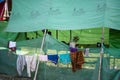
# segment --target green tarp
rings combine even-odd
[[[37,36],[35,32],[27,32],[23,33],[17,32],[18,33],[8,32],[4,32],[4,27],[5,29],[8,23],[6,22],[0,22],[1,26],[0,24],[1,29],[0,27],[1,30],[0,35],[1,36],[0,39],[0,46],[3,47],[3,46],[6,47],[9,40],[12,40],[18,42],[17,45],[17,47],[22,46],[40,47],[43,33],[41,32],[43,31],[39,31],[39,36]],[[96,44],[97,42],[101,42],[102,32],[102,28],[91,28],[93,29],[89,29],[75,30],[71,31],[71,37],[75,36],[79,36],[80,38],[79,42],[77,43],[80,44]],[[60,41],[64,41],[68,44],[70,40],[70,31],[68,30],[58,30],[58,35],[57,37],[59,38],[55,39],[56,37],[56,31],[54,30],[48,30],[51,31],[52,35],[52,36],[48,38],[48,36],[47,36],[45,41],[50,42],[52,42],[48,44],[52,44],[51,43],[54,45],[56,45],[56,42],[58,42],[58,44],[62,42]],[[109,44],[109,28],[104,28],[104,42],[105,44]],[[55,48],[57,48],[57,45],[56,47],[52,46]],[[29,40],[26,39],[28,38]],[[59,44],[58,46],[60,46]]]
[[[86,29],[76,30],[71,30],[71,35],[69,30],[58,30],[58,40],[62,41],[66,41],[64,42],[69,43],[70,39],[70,37],[73,38],[75,36],[79,36],[80,40],[79,38],[78,44],[96,44],[97,42],[101,42],[101,40],[103,29],[101,28],[94,28],[90,29]],[[109,28],[104,28],[104,42],[105,44],[109,44],[109,35],[110,37],[109,32]],[[53,36],[56,36],[56,34],[54,35],[53,33]]]
[[[12,14],[11,14],[9,23],[7,28],[6,31],[13,32],[26,32],[39,30],[44,29],[63,30],[71,30],[91,28],[103,27],[107,27],[111,28],[118,29],[120,30],[120,4],[120,0],[81,0],[34,0],[23,0],[25,1],[17,0],[12,0],[13,4],[12,9]]]

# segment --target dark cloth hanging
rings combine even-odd
[[[70,55],[71,60],[72,70],[74,73],[76,70],[76,53],[75,52],[71,52]]]
[[[82,67],[83,62],[84,64],[84,59],[83,52],[81,51],[77,51],[76,53],[76,57],[77,61],[76,59],[77,63],[76,61],[76,67],[77,69],[81,69]]]
[[[84,60],[83,51],[78,51],[74,52],[71,52],[70,55],[72,67],[72,71],[74,72],[78,69],[82,69],[82,65],[84,62]]]
[[[58,63],[58,55],[56,54],[51,54],[53,55],[48,55],[48,60],[52,61],[55,65],[56,64]]]

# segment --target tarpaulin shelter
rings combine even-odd
[[[50,1],[49,0],[39,1],[40,0],[34,1],[30,0],[28,5],[27,3],[26,5],[27,1],[22,2],[20,1],[15,1],[13,0],[13,7],[11,16],[8,27],[7,27],[6,31],[13,32],[19,32],[34,31],[44,29],[64,30],[68,30],[72,29],[73,30],[78,29],[82,29],[100,27],[107,27],[120,30],[119,25],[120,25],[119,20],[119,0],[94,0],[90,1],[86,0],[85,1],[77,0],[72,0],[58,1],[54,0]]]
[[[79,0],[40,0],[32,1],[34,0],[29,0],[29,5],[27,0],[22,1],[18,0],[11,0],[13,1],[12,12],[8,25],[8,26],[5,31],[10,32],[28,32],[33,31],[46,29],[57,30],[75,30],[92,28],[96,28],[105,27],[120,30],[120,6],[120,1],[118,0],[83,0],[85,1]],[[103,80],[119,80],[119,77],[120,73],[118,70],[114,69],[115,70],[111,69],[110,68],[109,60],[111,60],[109,55],[111,55],[106,54],[107,57],[104,56],[102,60],[98,59],[95,63],[95,69],[92,71],[83,70],[81,76],[75,76],[78,78],[68,76],[67,72],[61,71],[61,75],[54,77],[54,79],[57,79],[56,77],[61,77],[57,80],[70,79],[79,79],[79,78],[82,80],[88,79],[95,80],[99,79]],[[119,55],[119,49],[115,50],[113,49],[109,49],[101,47],[104,49],[104,53],[110,53],[113,51],[116,51],[116,54]],[[105,65],[101,65],[101,75],[95,74],[96,73],[91,74],[91,72],[97,72],[98,74],[99,65],[99,61],[101,61],[103,62],[101,63]],[[43,72],[43,73],[44,74],[40,73],[41,75],[45,74],[45,78],[41,77],[41,79],[47,79],[51,80],[50,77],[54,75],[51,75],[51,76],[46,73]],[[51,71],[47,68],[45,68],[45,71]],[[63,76],[62,73],[63,73],[68,77],[62,77]],[[104,38],[104,29],[103,31],[103,36],[100,36]],[[115,52],[113,52],[112,55],[114,55]],[[56,72],[60,70],[56,69]],[[99,53],[99,49],[97,52]],[[70,71],[70,75],[72,74]],[[86,77],[86,73],[88,73],[87,75]],[[93,53],[95,49],[96,50],[95,48],[93,51]],[[117,76],[116,74],[117,72]],[[91,77],[92,75],[92,79]]]

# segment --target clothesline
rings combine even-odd
[[[18,55],[17,62],[17,70],[20,77],[22,75],[22,71],[23,71],[25,65],[27,65],[27,69],[28,77],[31,77],[30,71],[33,71],[31,72],[35,71],[36,64],[37,60],[37,55],[36,54],[34,55]],[[71,62],[70,53],[65,53],[67,54],[58,54],[60,55],[56,54],[52,54],[46,55],[42,54],[38,55],[38,60],[42,62],[45,62],[50,61],[56,65],[58,63],[58,59],[60,63],[65,64],[69,64]]]

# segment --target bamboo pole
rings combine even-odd
[[[46,30],[45,28],[44,35],[42,41],[41,47],[40,50],[40,54],[42,51],[43,47],[46,35]],[[36,79],[37,74],[40,61],[38,60],[35,73],[34,78],[33,80],[37,80]]]
[[[102,29],[102,34],[101,43],[101,47],[100,58],[100,62],[98,75],[98,80],[101,80],[101,74],[102,62],[103,55],[104,51],[103,47],[104,39],[104,26]]]

